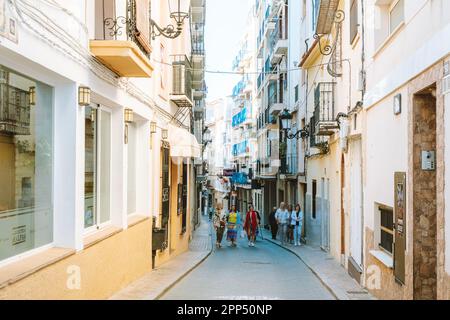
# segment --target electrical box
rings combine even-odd
[[[436,167],[435,166],[436,161],[435,160],[435,156],[436,152],[434,151],[422,151],[422,170],[427,171],[434,171]]]

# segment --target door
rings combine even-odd
[[[351,143],[350,175],[351,201],[350,224],[350,255],[357,265],[362,268],[362,170],[361,147],[361,140],[357,140]]]
[[[330,247],[329,238],[330,240],[330,234],[329,211],[329,179],[322,178],[321,181],[321,245],[322,249],[328,252]]]

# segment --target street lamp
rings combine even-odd
[[[203,131],[203,151],[204,151],[207,145],[212,142],[211,134],[211,130],[210,132],[209,128],[205,128]]]
[[[189,17],[189,7],[190,1],[186,0],[168,0],[168,2],[170,13],[170,18],[174,20],[177,26],[170,24],[165,27],[161,27],[152,19],[150,19],[151,27],[151,32],[152,38],[154,41],[156,37],[161,35],[167,38],[174,39],[181,35],[183,27],[184,20]]]
[[[308,137],[309,136],[309,132],[307,130],[303,129],[298,130],[296,133],[290,132],[291,130],[290,126],[292,118],[293,118],[292,114],[290,113],[288,109],[284,109],[279,116],[280,121],[281,119],[282,130],[284,130],[288,139],[292,139],[296,138],[297,139],[301,138],[303,139]]]

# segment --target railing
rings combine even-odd
[[[244,107],[241,111],[232,118],[232,127],[234,127],[238,126],[244,122],[248,119],[248,111],[247,107]]]
[[[30,135],[30,97],[29,92],[9,85],[5,83],[0,83],[0,132],[9,134]]]
[[[197,55],[204,55],[205,53],[205,45],[204,32],[205,24],[203,23],[192,23],[191,26],[191,34],[192,50],[192,54]]]
[[[247,153],[249,151],[248,148],[248,140],[247,142],[246,140],[242,142],[237,144],[233,145],[232,150],[232,154],[233,156],[237,156],[241,154]]]
[[[148,10],[148,17],[150,17],[150,8],[141,8],[145,2],[139,3],[139,8],[136,0],[126,0],[126,16],[112,16],[114,17],[103,16],[103,28],[102,32],[96,32],[96,40],[128,40],[134,42],[139,47],[143,54],[150,58],[151,49],[150,40],[151,29],[149,20],[141,19],[137,22],[137,14],[138,10]],[[108,8],[112,11],[115,8]],[[137,28],[141,28],[141,31]]]
[[[331,82],[322,82],[317,84],[314,95],[314,102],[315,106],[314,115],[315,125],[320,122],[331,122],[336,121],[336,118],[334,105],[335,103],[334,99],[335,87],[335,83]]]
[[[188,98],[192,100],[192,75],[191,71],[192,67],[190,62],[186,55],[174,55],[172,64],[173,70],[172,95],[184,95],[188,97]]]

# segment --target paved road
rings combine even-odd
[[[258,239],[256,247],[248,248],[246,240],[240,239],[237,248],[229,247],[224,238],[222,248],[214,251],[211,256],[164,295],[161,299],[181,300],[210,299],[214,300],[229,299],[249,300],[258,299],[301,299],[334,299],[330,292],[326,289],[311,271],[297,257],[283,249],[267,241]]]

